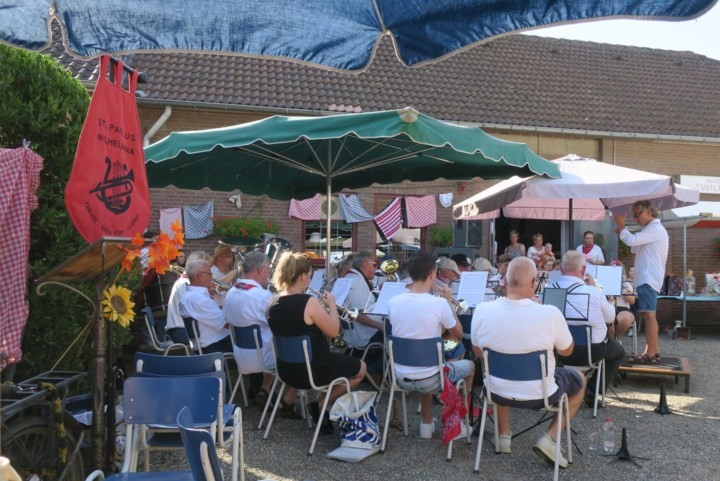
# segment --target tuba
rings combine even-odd
[[[380,270],[383,274],[388,282],[397,282],[398,278],[396,272],[399,267],[399,262],[394,259],[387,259],[380,264]]]
[[[283,238],[279,237],[272,237],[266,242],[265,253],[268,258],[270,263],[269,271],[268,289],[275,294],[276,289],[272,282],[273,276],[281,255],[287,251],[291,251],[291,246],[290,242]]]

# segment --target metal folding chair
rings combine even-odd
[[[169,450],[182,448],[182,443],[177,435],[176,416],[184,406],[189,406],[194,412],[198,427],[215,431],[218,420],[218,400],[220,395],[221,383],[220,379],[215,377],[189,377],[132,377],[125,380],[123,401],[124,419],[127,424],[126,451],[122,472],[132,472],[136,470],[140,447],[143,449],[145,472],[150,470],[149,454],[151,450]],[[155,426],[158,430],[148,430],[147,426]],[[170,435],[174,430],[176,435]]]
[[[139,352],[135,354],[136,371],[138,376],[145,377],[212,376],[219,378],[222,386],[222,393],[226,393],[227,377],[224,367],[224,357],[222,353],[214,353],[191,356],[162,356]],[[232,426],[228,424],[231,419],[235,406],[222,400],[225,398],[221,395],[219,399],[218,410],[219,429],[222,434],[216,437],[221,446],[225,445],[226,437],[232,430]]]
[[[195,481],[222,481],[223,477],[218,458],[212,438],[206,430],[196,429],[191,411],[186,405],[177,416],[177,422],[183,441],[193,477]],[[232,479],[236,480],[238,476],[236,471],[240,471],[240,481],[244,481],[244,451],[242,442],[241,430],[238,436],[241,442],[233,444],[233,459],[239,461],[233,465]],[[238,425],[242,426],[242,416],[238,407]]]
[[[587,363],[580,365],[568,364],[566,361],[562,362],[565,366],[574,368],[582,371],[588,379],[592,373],[597,371],[596,383],[594,396],[593,417],[597,417],[598,403],[601,383],[602,385],[602,407],[605,407],[605,396],[606,392],[605,373],[605,360],[601,359],[596,362],[592,361],[591,347],[592,333],[592,327],[587,323],[575,323],[568,325],[574,344],[574,349],[579,350],[586,350],[587,354]]]
[[[563,415],[566,419],[566,427],[568,462],[572,462],[571,436],[568,397],[564,393],[556,405],[550,405],[548,398],[550,394],[547,390],[547,379],[554,374],[548,372],[546,361],[548,353],[544,351],[538,351],[520,354],[510,354],[498,352],[485,348],[483,352],[483,365],[485,381],[485,394],[482,409],[479,438],[474,467],[474,472],[479,474],[479,468],[488,406],[496,407],[492,394],[492,378],[514,381],[542,381],[544,410],[553,413],[557,413],[559,418],[557,424],[555,461],[553,479],[558,481]],[[496,409],[493,409],[495,453],[499,453],[499,434]]]
[[[270,401],[276,388],[278,382],[275,369],[269,368],[265,363],[263,357],[263,343],[259,325],[251,325],[249,326],[232,326],[231,330],[231,334],[233,345],[241,349],[254,350],[257,354],[259,364],[262,368],[260,372],[273,375],[275,377],[268,395],[268,402],[265,404],[258,428],[261,429],[270,404]],[[238,378],[234,386],[230,399],[234,399],[239,386],[242,393],[244,404],[247,408],[248,404],[247,396],[243,380],[243,374],[251,374],[252,372],[244,370],[243,366],[238,364]]]
[[[189,352],[187,345],[175,343],[165,337],[163,333],[163,340],[160,340],[155,320],[152,309],[150,307],[146,307],[140,310],[145,319],[145,327],[142,331],[150,345],[155,351],[161,352],[165,355],[174,350],[184,350],[187,356]]]
[[[395,392],[401,392],[402,401],[404,436],[408,436],[406,394],[411,391],[404,389],[398,384],[395,369],[396,363],[406,366],[417,367],[438,367],[439,385],[439,393],[443,392],[445,379],[443,368],[444,364],[443,347],[443,341],[441,337],[422,339],[406,339],[393,336],[388,337],[388,348],[390,359],[390,368],[391,382],[390,393],[381,449],[381,453],[385,451],[388,430]],[[464,403],[467,403],[469,389],[462,379],[455,383],[458,390],[462,390]],[[466,443],[471,444],[471,431],[469,421],[469,413],[465,414],[465,423],[467,434]],[[452,456],[453,440],[448,444],[447,461],[451,460]]]
[[[273,336],[273,348],[276,359],[287,363],[301,364],[305,364],[307,371],[311,389],[315,391],[329,393],[337,384],[344,383],[346,387],[346,392],[350,393],[350,387],[349,380],[345,377],[340,377],[333,380],[330,384],[319,386],[315,383],[311,370],[312,353],[310,337],[306,335],[301,336]],[[281,386],[268,423],[262,439],[267,439],[270,430],[276,413],[278,409],[286,385],[293,387],[287,380],[283,379],[278,370],[278,376],[281,382]],[[325,396],[309,451],[308,456],[312,456],[321,425],[328,404],[328,396]],[[311,425],[310,415],[306,411],[309,425]]]

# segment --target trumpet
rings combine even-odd
[[[354,321],[358,316],[359,312],[357,308],[346,308],[340,305],[336,306],[340,320],[348,322]],[[308,286],[308,291],[315,295],[321,303],[327,310],[327,306],[324,302],[323,294],[316,290]]]
[[[233,287],[212,277],[211,283],[214,287],[216,293],[223,296],[226,296],[228,291]],[[185,268],[181,266],[175,265],[171,265],[170,268],[171,271],[181,276],[185,274]]]

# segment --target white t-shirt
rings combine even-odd
[[[201,347],[206,347],[223,339],[229,335],[229,331],[225,327],[225,323],[222,311],[215,303],[209,294],[208,289],[204,287],[188,285],[184,294],[180,302],[180,310],[183,315],[192,317],[197,321],[198,329],[199,343]]]
[[[456,321],[446,299],[427,294],[422,294],[407,292],[397,295],[388,301],[388,314],[393,336],[408,339],[427,339],[441,336],[443,328],[451,329],[455,326]],[[438,373],[439,367],[417,368],[395,363],[396,375],[401,378],[418,379],[425,379]]]
[[[350,308],[365,309],[368,304],[368,300],[372,294],[370,290],[363,274],[353,268],[346,276],[351,282],[349,292],[344,307]],[[343,330],[343,337],[348,346],[358,348],[363,348],[368,344],[371,338],[378,330],[372,327],[364,325],[359,322],[353,322],[351,330]]]
[[[180,302],[190,281],[184,274],[181,277],[177,279],[173,285],[169,299],[167,308],[166,331],[175,328],[185,328],[180,309]]]
[[[585,254],[585,258],[587,262],[591,262],[597,264],[597,263],[604,264],[605,260],[604,261],[604,256],[601,248],[595,243],[592,248],[588,254]],[[583,243],[576,248],[577,252],[583,253]]]
[[[544,250],[544,245],[539,249],[538,249],[533,245],[527,249],[527,253],[526,255],[528,258],[539,257],[543,254]]]
[[[530,299],[513,300],[505,298],[499,298],[492,302],[479,304],[475,309],[472,320],[471,337],[473,345],[508,354],[519,354],[542,350],[547,352],[546,363],[550,374],[547,379],[548,397],[558,389],[552,374],[555,369],[554,347],[560,350],[568,349],[572,342],[572,338],[562,313],[554,306],[538,304]],[[491,377],[492,392],[508,399],[523,400],[534,400],[543,398],[541,381],[510,381]]]
[[[622,283],[622,295],[615,297],[616,307],[621,307],[630,309],[632,307],[629,303],[624,297],[624,295],[630,296],[634,295],[634,287],[630,281],[624,280]]]
[[[272,294],[255,281],[250,279],[241,279],[227,294],[223,310],[223,314],[226,324],[242,327],[258,325],[260,329],[260,336],[262,340],[262,358],[266,367],[270,369],[275,369],[275,360],[272,349],[272,334],[266,318],[267,309],[272,298]],[[243,373],[254,373],[263,371],[263,367],[261,366],[255,349],[242,349],[233,344],[234,355],[239,370]]]
[[[639,232],[635,234],[630,233],[626,228],[620,232],[620,238],[626,245],[631,246],[631,250],[635,255],[635,286],[648,285],[657,292],[661,290],[664,278],[669,246],[669,238],[667,232],[658,219],[654,219]]]
[[[569,324],[577,324],[587,314],[587,321],[592,328],[592,337],[591,342],[595,344],[603,342],[607,336],[607,324],[613,324],[615,317],[615,309],[599,288],[586,285],[579,278],[572,276],[561,276],[556,282],[546,285],[550,287],[570,288],[577,284],[582,284],[568,292],[566,300],[565,317]]]

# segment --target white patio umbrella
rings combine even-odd
[[[632,204],[638,199],[650,199],[662,210],[696,204],[699,200],[699,191],[676,184],[670,176],[663,175],[622,167],[572,155],[552,161],[558,164],[562,178],[551,179],[534,176],[524,178],[516,177],[503,181],[455,205],[453,212],[454,218],[467,220],[490,219],[498,217],[502,208],[505,217],[554,220],[603,220],[608,209],[614,214],[624,213],[629,214]]]

